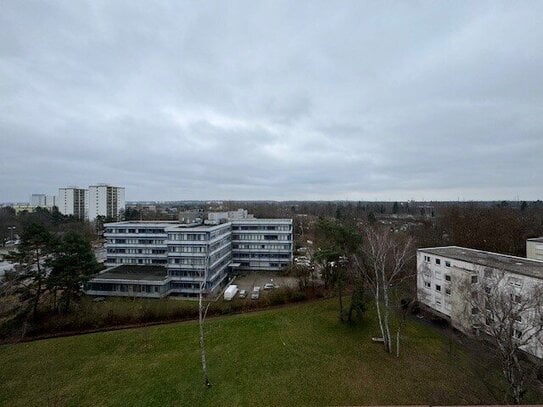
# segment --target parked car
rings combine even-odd
[[[259,299],[260,293],[260,287],[256,286],[256,288],[255,286],[251,295],[251,299],[255,300],[258,299]]]
[[[266,290],[275,288],[274,284],[272,283],[267,283],[262,287]]]
[[[243,289],[242,288],[239,292],[239,298],[246,298],[247,294],[247,290]]]

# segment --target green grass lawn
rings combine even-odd
[[[378,332],[371,314],[366,321],[352,327],[338,323],[335,300],[327,300],[255,313],[210,319],[207,324],[210,377],[213,387],[204,389],[200,366],[197,323],[190,322],[0,346],[0,404],[8,406],[59,405],[323,405],[350,404],[478,404],[503,402],[501,395],[492,395],[471,367],[470,356],[457,347],[450,356],[448,340],[440,331],[417,321],[410,322],[406,329],[402,356],[398,359],[384,352],[381,345],[372,343],[370,338]],[[492,375],[499,382],[499,371]]]

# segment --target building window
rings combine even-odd
[[[484,289],[486,294],[490,294],[491,290],[491,288],[489,286],[485,286]]]
[[[445,280],[449,282],[451,281],[451,276],[447,274],[445,276]]]
[[[431,286],[430,282],[424,282],[424,286],[427,288],[431,288]]]
[[[436,291],[440,292],[441,290],[441,286],[439,285],[435,285],[435,287]]]
[[[424,256],[424,261],[426,262],[430,262],[431,261],[430,256]]]
[[[441,263],[441,260],[438,258],[435,259],[435,264],[438,265],[442,264]]]
[[[516,287],[522,287],[522,280],[518,278],[512,277],[510,277],[509,280],[509,284],[510,284]]]
[[[472,284],[476,284],[478,281],[478,276],[474,275],[472,275],[471,278],[471,282]]]
[[[451,267],[451,265],[450,261],[445,261],[445,266],[447,267]]]
[[[446,295],[450,295],[449,296],[451,295],[451,290],[450,288],[446,288],[445,291]]]

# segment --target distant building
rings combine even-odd
[[[486,326],[494,322],[489,310],[473,309],[468,297],[484,288],[485,293],[491,294],[491,289],[499,289],[510,293],[513,302],[543,283],[543,262],[524,258],[453,246],[422,249],[417,250],[417,294],[419,302],[437,315],[449,320],[453,327],[467,334],[485,332]],[[531,321],[534,315],[523,315],[516,325],[514,334],[520,337],[532,329]],[[523,350],[539,358],[543,358],[543,337],[534,339]],[[503,276],[498,286],[492,284],[502,272]]]
[[[42,207],[42,208],[46,206],[46,195],[44,194],[32,194],[30,198],[30,205],[34,207]]]
[[[92,221],[101,216],[105,218],[118,220],[122,211],[125,209],[125,189],[122,187],[118,187],[105,184],[101,184],[99,185],[89,186],[88,195],[88,219]]]
[[[228,280],[228,274],[239,269],[248,271],[271,270],[278,271],[292,263],[292,219],[257,219],[247,216],[246,219],[221,222],[225,219],[219,216],[219,222],[211,224],[171,221],[128,221],[105,224],[105,231],[107,255],[105,265],[109,267],[105,272],[99,274],[86,285],[86,291],[89,295],[161,297],[167,295],[197,298],[201,281],[205,281],[205,295],[215,296]],[[146,273],[147,267],[153,267],[152,273]]]
[[[541,238],[536,238],[528,239],[526,243],[526,254],[527,258],[532,259],[539,260],[543,261],[543,237],[539,237]]]
[[[30,198],[30,205],[34,207],[39,207],[43,208],[52,209],[55,205],[56,207],[56,196],[52,195],[38,194],[32,194]]]
[[[69,187],[65,188],[59,188],[59,195],[56,203],[60,213],[66,215],[73,216],[79,219],[86,219],[88,208],[87,204],[88,200],[88,190],[76,187]]]
[[[189,224],[194,223],[200,223],[203,221],[204,215],[203,211],[198,209],[196,209],[192,210],[182,211],[178,213],[178,218],[181,223]]]
[[[33,212],[35,209],[35,207],[26,203],[19,203],[12,205],[13,210],[14,209],[17,214],[23,212]]]
[[[239,209],[235,211],[221,212],[208,212],[208,223],[218,223],[235,220],[239,220],[244,219],[253,218],[253,215],[248,214],[248,211],[244,209]]]

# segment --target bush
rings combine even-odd
[[[177,320],[198,319],[198,301],[167,299],[112,298],[97,303],[90,297],[83,297],[73,308],[70,313],[64,314],[55,313],[46,307],[40,311],[38,320],[26,323],[26,318],[3,318],[0,322],[0,337],[5,338],[21,337],[23,334],[30,337],[34,336],[63,333],[72,333],[104,328],[143,323],[162,322]],[[326,296],[325,291],[313,288],[302,291],[283,287],[264,293],[259,301],[237,298],[229,302],[225,302],[220,299],[210,303],[207,316],[225,315],[253,310],[270,306],[275,306],[303,301],[312,298],[321,298]]]

